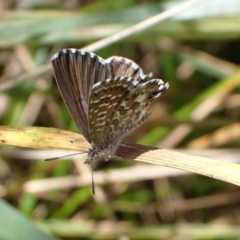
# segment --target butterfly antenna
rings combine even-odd
[[[90,163],[91,167],[92,181],[92,194],[95,195],[95,186],[94,181],[93,170],[93,166],[92,162]]]
[[[67,155],[66,155],[59,157],[52,158],[44,159],[44,161],[51,161],[60,159],[72,156],[81,154],[86,153],[84,152],[82,153],[75,153]]]

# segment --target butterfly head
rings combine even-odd
[[[85,162],[83,163],[87,163],[89,164],[95,161],[96,160],[100,159],[104,159],[105,161],[109,161],[108,160],[115,157],[113,149],[109,148],[105,148],[102,150],[97,149],[93,144],[92,147],[89,149],[88,156]]]
[[[105,159],[103,160],[107,161],[111,159],[119,160],[123,160],[123,158],[122,157],[115,154],[118,147],[120,145],[118,144],[114,145],[110,145],[107,147],[103,149],[97,149],[97,147],[93,145],[92,146],[89,150],[88,152],[88,156],[85,162],[84,163],[90,164],[96,160],[101,159]]]

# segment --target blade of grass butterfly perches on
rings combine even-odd
[[[88,156],[85,162],[91,164],[96,160],[100,158],[107,160],[118,157],[115,153],[124,137],[143,123],[147,119],[150,114],[147,109],[152,102],[164,91],[169,87],[169,83],[165,83],[160,79],[151,79],[152,74],[144,75],[142,69],[134,62],[126,58],[114,56],[105,60],[91,52],[81,51],[74,49],[65,49],[55,54],[52,58],[52,64],[56,81],[61,94],[70,113],[77,126],[86,139],[91,145],[91,147],[88,152]]]

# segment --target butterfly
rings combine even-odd
[[[152,79],[152,74],[145,75],[140,67],[134,62],[126,58],[115,56],[109,58],[105,60],[91,52],[74,49],[64,49],[54,55],[51,59],[55,77],[59,90],[71,115],[77,126],[85,138],[91,145],[85,163],[91,163],[100,158],[104,158],[106,161],[115,157],[115,153],[125,136],[146,121],[150,114],[147,109],[152,102],[164,91],[168,89],[169,84],[164,82],[160,79]]]

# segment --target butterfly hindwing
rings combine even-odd
[[[116,110],[122,102],[136,87],[139,83],[131,78],[121,77],[116,78],[108,80],[98,83],[94,85],[92,90],[89,102],[89,129],[92,142],[98,149],[102,149],[107,148],[109,144],[111,144],[108,140],[108,136],[111,130],[112,129],[119,128],[116,125],[120,124],[118,118],[120,118],[116,112]],[[112,131],[111,134],[115,134]]]
[[[146,111],[149,106],[161,93],[163,91],[169,86],[164,84],[162,80],[158,79],[153,79],[141,84],[140,84],[119,104],[114,113],[112,117],[112,122],[117,114],[119,120],[119,124],[118,124],[116,129],[112,129],[108,135],[107,141],[117,145],[120,143],[123,138],[140,125],[147,119],[150,113]]]

